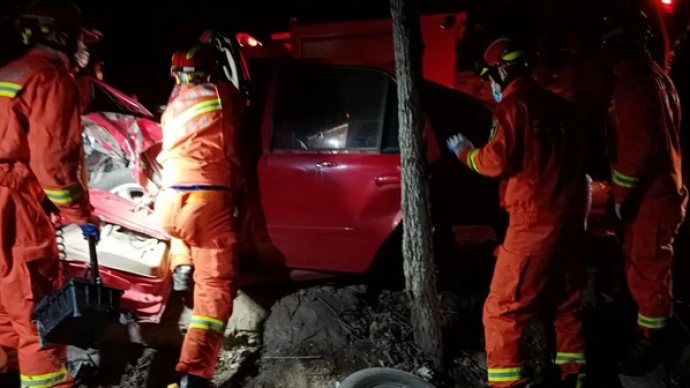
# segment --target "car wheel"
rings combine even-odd
[[[100,189],[109,191],[131,201],[135,201],[141,198],[144,194],[144,189],[136,183],[131,171],[127,168],[123,167],[106,173],[103,173],[94,180],[89,183],[90,188]]]
[[[397,370],[386,368],[369,368],[355,373],[346,378],[339,386],[339,388],[436,388],[432,384],[423,380],[415,375]]]

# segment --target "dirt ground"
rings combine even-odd
[[[447,374],[434,375],[423,356],[413,343],[406,295],[399,290],[382,289],[353,282],[327,285],[308,285],[249,289],[245,292],[255,304],[249,307],[256,315],[233,325],[220,357],[215,382],[219,388],[241,387],[254,388],[311,388],[334,387],[348,375],[363,368],[383,366],[405,370],[432,381],[439,387],[475,388],[486,387],[485,359],[481,313],[493,267],[492,243],[460,246],[449,260],[440,260],[440,301],[448,368]],[[690,333],[679,330],[677,352],[669,352],[668,362],[647,376],[628,378],[615,375],[615,360],[620,356],[634,329],[635,311],[623,279],[620,251],[613,239],[597,238],[588,242],[590,251],[596,253],[589,257],[589,282],[583,300],[586,316],[590,387],[615,388],[690,388]],[[174,366],[179,354],[179,346],[152,348],[128,345],[103,348],[101,355],[101,373],[84,382],[84,387],[103,388],[161,388],[175,381]],[[538,381],[544,378],[550,356],[548,331],[537,316],[529,325],[524,338],[528,372]],[[679,304],[678,315],[687,321],[690,316],[690,308]]]

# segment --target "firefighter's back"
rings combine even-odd
[[[520,84],[504,103],[513,106],[515,124],[516,148],[513,173],[505,184],[504,195],[505,206],[511,213],[522,212],[539,218],[560,217],[574,208],[583,209],[586,189],[586,161],[585,134],[579,123],[578,116],[574,106],[566,100],[541,87],[529,77]]]

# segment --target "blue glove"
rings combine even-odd
[[[460,154],[464,149],[471,148],[475,148],[472,144],[463,134],[457,134],[450,137],[446,142],[448,150],[458,158]]]
[[[99,226],[89,223],[88,224],[80,225],[81,231],[82,229],[83,236],[85,240],[94,240],[92,241],[98,242],[100,238],[100,230]]]
[[[623,217],[622,216],[622,204],[618,203],[615,203],[614,206],[615,213],[617,218],[622,221]]]

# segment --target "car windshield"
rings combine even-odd
[[[109,112],[135,116],[136,117],[153,118],[154,116],[140,103],[99,80],[89,76],[78,77],[78,83],[81,94],[82,104],[82,113],[86,114],[94,112]]]

